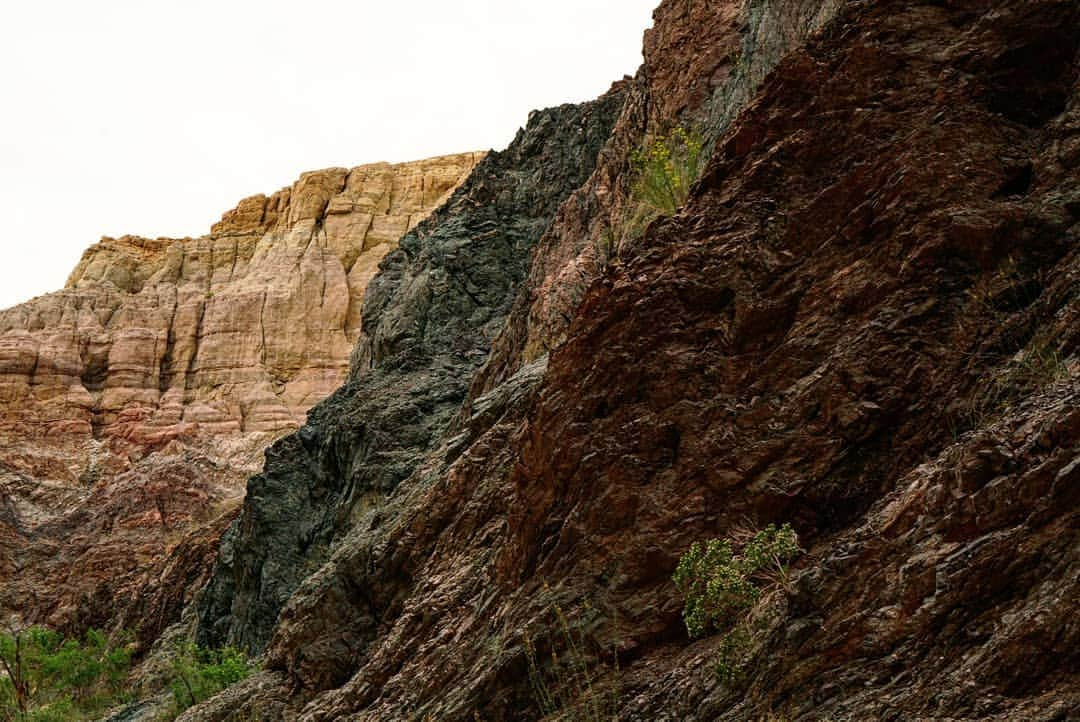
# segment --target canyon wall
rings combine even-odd
[[[527,271],[530,252],[564,198],[587,179],[625,98],[626,84],[618,84],[597,102],[536,112],[509,148],[482,160],[456,196],[403,241],[387,258],[369,287],[363,314],[363,332],[347,384],[310,413],[309,423],[268,450],[266,469],[252,480],[243,513],[226,538],[219,563],[200,608],[200,643],[210,646],[230,644],[258,654],[265,648],[279,612],[304,579],[320,566],[359,520],[377,518],[388,494],[417,471],[427,455],[446,440],[475,370],[483,363]],[[319,621],[341,626],[339,634],[367,635],[362,618]],[[352,654],[338,644],[325,650],[329,654]]]
[[[195,532],[205,542],[198,554],[181,543],[195,525],[222,530],[270,441],[304,423],[307,410],[344,382],[361,323],[360,310],[367,284],[396,241],[448,198],[484,154],[469,153],[395,165],[385,163],[304,173],[296,183],[272,195],[247,198],[222,217],[207,236],[191,239],[106,238],[86,251],[64,289],[0,312],[0,535],[0,559],[7,583],[0,592],[0,615],[75,629],[124,621],[155,632],[175,616],[200,574],[202,554],[211,554],[217,539]],[[184,548],[190,562],[173,570],[186,577],[177,590],[160,577],[169,553]],[[158,591],[182,598],[153,600]],[[143,605],[169,606],[148,614]]]
[[[926,2],[896,1],[666,0],[656,11],[642,70],[619,89],[618,112],[587,179],[576,177],[514,284],[485,250],[461,268],[457,248],[504,247],[520,212],[506,183],[492,178],[466,192],[477,203],[436,216],[406,242],[372,282],[350,381],[276,447],[224,543],[211,584],[198,606],[200,640],[266,651],[264,670],[183,718],[225,719],[248,713],[284,719],[562,719],[596,692],[621,720],[1066,719],[1080,707],[1078,490],[1080,486],[1078,192],[1080,4],[1073,0]],[[690,543],[772,523],[791,522],[805,547],[791,584],[741,655],[737,680],[716,675],[724,635],[688,640],[671,574]],[[709,151],[708,167],[680,212],[632,234],[619,223],[632,207],[630,150],[680,123],[702,129]],[[498,167],[500,177],[540,177],[527,150],[560,156],[587,106],[539,114]],[[554,658],[588,669],[589,689],[560,677]],[[378,410],[365,401],[371,388],[392,389]],[[456,342],[472,314],[484,334]],[[536,680],[561,688],[554,711]],[[430,395],[441,376],[455,379],[445,396]],[[470,219],[486,211],[495,224],[476,228]]]
[[[643,67],[594,101],[535,112],[506,151],[433,161],[397,186],[384,167],[308,174],[287,192],[245,200],[202,240],[107,239],[82,261],[67,290],[4,313],[2,394],[12,402],[0,488],[0,572],[19,581],[0,592],[3,609],[73,628],[110,620],[140,629],[147,643],[183,614],[200,645],[236,645],[258,657],[260,671],[181,716],[181,720],[675,720],[1070,719],[1080,711],[1080,64],[1080,0],[663,0],[644,39]],[[777,584],[734,657],[724,630],[690,640],[671,573],[692,542],[747,534],[770,523],[791,523],[802,547],[787,584]],[[701,133],[707,163],[678,212],[636,228],[633,152],[679,125]],[[152,718],[153,703],[117,719]],[[254,472],[239,509],[240,476]]]

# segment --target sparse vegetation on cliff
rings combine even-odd
[[[575,722],[600,722],[617,719],[619,703],[618,675],[619,669],[617,652],[612,654],[613,667],[610,671],[602,661],[600,650],[593,649],[584,633],[570,622],[559,604],[553,602],[549,607],[559,633],[550,635],[547,643],[552,647],[548,654],[542,655],[537,648],[537,640],[526,634],[524,645],[528,664],[529,681],[535,701],[544,717]]]
[[[753,619],[768,615],[774,606],[776,594],[790,591],[789,563],[801,552],[797,535],[788,523],[778,528],[771,524],[760,531],[738,533],[726,539],[713,539],[703,543],[695,542],[681,558],[673,579],[684,600],[683,618],[690,637],[702,637],[711,629],[723,632],[715,671],[722,681],[731,682],[741,672],[741,660],[753,641]]]
[[[983,425],[997,417],[1020,399],[1048,386],[1068,374],[1068,365],[1052,333],[1042,332],[1037,334],[1003,368],[989,373],[982,379],[970,406],[970,424],[975,427]]]
[[[218,649],[206,649],[190,643],[181,646],[173,662],[173,677],[171,685],[174,704],[174,709],[177,714],[213,696],[226,688],[247,677],[252,671],[251,663],[244,653],[232,647],[225,647]]]
[[[654,140],[632,155],[631,161],[635,174],[632,193],[640,212],[652,217],[673,215],[686,202],[691,186],[699,179],[703,166],[703,140],[699,132],[677,127],[667,135]]]
[[[668,134],[645,143],[630,155],[632,178],[630,189],[631,203],[624,211],[620,220],[601,234],[597,241],[597,251],[605,264],[614,254],[622,239],[640,237],[649,223],[659,217],[674,215],[687,200],[691,187],[700,177],[705,161],[703,150],[704,141],[700,132],[677,127]]]
[[[681,558],[672,580],[685,598],[683,615],[688,633],[693,637],[703,636],[710,628],[723,629],[729,626],[771,590],[787,587],[789,582],[789,562],[800,552],[797,536],[788,523],[778,528],[771,524],[743,543],[741,552],[737,553],[738,539],[714,539],[705,543],[695,542]]]

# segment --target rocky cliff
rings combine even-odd
[[[313,410],[308,424],[270,449],[264,471],[250,481],[245,509],[225,540],[219,564],[202,604],[200,642],[208,645],[235,644],[257,654],[265,647],[279,612],[303,580],[323,563],[359,521],[377,519],[387,499],[455,429],[453,418],[460,408],[473,374],[484,361],[527,272],[530,252],[565,197],[588,178],[626,95],[625,84],[619,84],[597,102],[536,112],[508,149],[485,157],[454,197],[385,258],[364,303],[362,338],[354,353],[352,370],[345,386]],[[349,646],[368,633],[369,619],[346,619],[333,622],[356,626],[357,640],[325,649],[328,654],[351,654]]]
[[[266,650],[266,671],[189,713],[188,719],[225,719],[248,712],[299,719],[558,719],[536,684],[560,682],[548,652],[588,669],[589,689],[564,678],[564,693],[602,693],[622,720],[897,719],[1068,719],[1080,709],[1077,604],[1080,597],[1078,293],[1080,5],[1074,0],[928,2],[668,0],[657,9],[642,70],[602,104],[539,114],[508,155],[489,159],[463,193],[474,201],[435,216],[385,262],[364,305],[364,329],[348,383],[271,453],[228,537],[200,609],[200,639]],[[776,615],[757,627],[735,681],[717,677],[724,637],[688,640],[671,574],[689,544],[772,522],[791,522],[806,548]],[[621,232],[632,176],[628,155],[649,136],[681,123],[702,128],[711,159],[682,210],[637,234]],[[533,204],[515,204],[503,178],[547,179],[534,160],[579,152],[583,112],[612,125],[587,178],[567,173],[564,200],[523,265],[508,278],[501,250]],[[365,404],[371,388],[393,390],[380,409]],[[458,342],[462,328],[484,329]]]
[[[288,189],[243,200],[204,236],[196,239],[106,238],[86,252],[63,290],[0,312],[0,530],[0,559],[7,583],[0,592],[0,613],[70,628],[124,621],[153,632],[175,617],[184,596],[198,587],[202,556],[211,554],[218,539],[210,532],[198,553],[181,543],[195,524],[221,530],[270,441],[302,424],[309,408],[343,383],[361,323],[360,310],[365,290],[379,263],[405,233],[445,201],[483,155],[471,153],[396,165],[380,164],[307,173]],[[188,563],[169,566],[183,582],[162,575],[167,556],[176,548],[185,552]]]
[[[663,0],[645,37],[643,66],[596,101],[536,112],[508,149],[483,158],[451,199],[382,257],[360,304],[334,319],[359,332],[342,385],[269,449],[237,516],[217,515],[175,548],[160,582],[187,594],[146,594],[134,617],[172,619],[185,602],[203,645],[235,644],[259,656],[262,671],[185,713],[182,719],[421,720],[616,719],[620,720],[1068,720],[1080,714],[1080,197],[1080,1],[1069,0]],[[724,633],[689,639],[672,573],[692,542],[746,534],[771,523],[789,523],[803,550],[734,654]],[[678,211],[637,228],[632,152],[679,125],[701,133],[707,163]],[[272,328],[258,354],[245,356],[230,383],[255,391],[247,413],[192,418],[232,435],[290,408],[296,358],[273,349]],[[126,241],[76,274],[144,294],[159,269],[152,243]],[[195,457],[175,438],[159,451],[206,501],[230,486],[215,458],[241,458],[226,446],[204,445]],[[38,483],[24,472],[0,494],[0,543],[24,533],[25,499],[74,487]],[[275,199],[242,203],[215,232],[266,236],[294,215]],[[304,279],[303,253],[348,258],[320,234],[343,184],[311,180],[318,217],[289,278]],[[150,439],[171,426],[106,413],[86,426],[97,444]],[[330,323],[305,338],[312,346],[338,338]],[[117,493],[95,504],[124,508],[138,495]],[[166,499],[152,522],[192,505]],[[142,389],[121,363],[123,389]],[[252,363],[270,378],[249,387]],[[19,567],[0,546],[0,570]]]

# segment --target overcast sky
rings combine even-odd
[[[38,0],[5,3],[0,11],[0,59],[3,105],[0,114],[0,208],[4,218],[0,250],[0,309],[61,287],[83,251],[103,235],[198,236],[241,198],[289,185],[301,171],[379,161],[402,161],[461,151],[505,147],[532,109],[593,98],[641,63],[641,37],[659,0],[393,0],[340,2],[328,0]]]

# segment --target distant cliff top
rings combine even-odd
[[[479,150],[396,164],[381,162],[351,168],[331,168],[302,173],[295,183],[268,196],[261,193],[245,198],[221,218],[202,239],[219,239],[240,236],[255,236],[273,232],[284,234],[304,224],[321,225],[332,247],[347,266],[363,251],[385,242],[394,242],[442,203],[486,153]],[[72,288],[108,280],[120,289],[135,292],[168,263],[169,248],[199,239],[149,238],[127,235],[116,238],[106,237],[86,250],[65,285]]]

